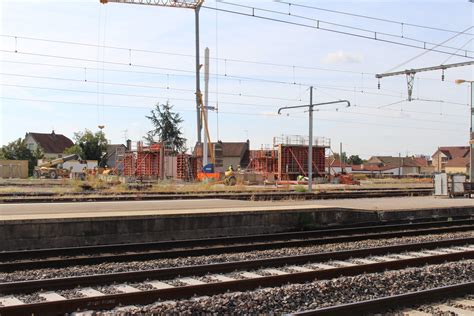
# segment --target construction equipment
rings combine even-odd
[[[225,172],[224,183],[227,186],[235,186],[237,182],[237,179],[234,173],[232,166]]]
[[[76,160],[80,157],[76,154],[72,154],[64,157],[55,159],[41,164],[34,168],[33,174],[35,178],[39,178],[44,177],[54,179],[58,178],[59,176],[64,178],[70,176],[70,170],[62,168],[62,164],[67,161]]]
[[[343,173],[337,176],[338,179],[339,177],[339,182],[340,184],[351,185],[360,185],[360,181],[354,180],[353,175],[351,174],[347,174]]]

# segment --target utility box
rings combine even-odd
[[[454,174],[452,175],[451,176],[451,186],[450,195],[451,197],[458,196],[463,196],[465,192],[464,188],[464,184],[466,181],[466,175],[462,174]]]
[[[448,196],[449,192],[448,191],[448,178],[446,173],[436,173],[434,177],[435,191],[434,195],[437,196]]]

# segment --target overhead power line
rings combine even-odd
[[[95,91],[72,89],[57,88],[40,86],[25,85],[15,84],[1,83],[0,85],[5,87],[20,88],[32,89],[45,90],[67,92],[81,93],[86,94],[96,94]],[[116,93],[110,92],[100,92],[100,94],[106,95],[128,97],[156,99],[167,99],[177,101],[186,101],[193,102],[195,99],[178,98],[174,97],[170,98],[162,96],[137,94]],[[245,106],[254,107],[261,107],[272,108],[274,109],[280,105],[276,104],[270,105],[264,104],[260,104],[241,102],[237,102],[223,101],[222,104]],[[441,113],[425,112],[419,111],[403,110],[402,113],[409,113],[440,116]],[[400,110],[386,109],[382,109],[379,107],[362,106],[358,105],[352,109],[361,108],[366,108],[372,110],[386,110],[395,111],[400,114]],[[391,116],[372,114],[366,114],[372,116],[384,117],[391,118],[400,118],[396,116]],[[463,118],[464,116],[459,115],[441,114],[442,116],[458,117]],[[357,113],[357,115],[365,115],[364,113]],[[443,122],[441,121],[432,121],[435,122]],[[348,113],[354,113],[353,111]]]
[[[94,83],[98,82],[93,80],[89,80],[86,78],[81,79],[73,78],[55,77],[43,76],[37,76],[29,74],[7,73],[0,73],[1,74],[6,76],[27,77],[25,78],[42,79],[65,81],[77,82]],[[378,93],[361,90],[357,90],[355,91],[352,89],[341,87],[322,85],[315,86],[319,89],[326,89],[339,91],[343,91],[353,93],[355,92],[368,95],[380,96],[393,98],[394,97],[398,98],[401,96],[399,95],[382,93]],[[142,85],[126,83],[102,82],[101,80],[101,84],[142,88],[158,89],[169,90],[184,91],[189,92],[195,92],[191,89],[171,88],[156,86]],[[466,104],[449,101],[445,101],[445,103],[449,104],[465,106],[469,106],[469,104]],[[236,96],[257,97],[250,95],[242,95],[235,93],[229,93],[229,95]],[[257,98],[266,99],[274,99],[273,97],[259,96]],[[296,99],[286,99],[280,98],[284,101],[300,101]],[[218,92],[223,95],[226,95],[226,93]],[[310,84],[305,84],[306,87]]]
[[[39,79],[57,80],[64,81],[82,82],[89,83],[99,83],[105,85],[125,86],[130,87],[145,88],[167,90],[187,92],[194,92],[194,89],[176,88],[158,86],[139,84],[124,83],[114,82],[98,81],[87,79],[64,78],[60,77],[40,76],[30,75],[11,73],[0,73],[1,75],[8,76],[25,77]],[[276,97],[255,95],[249,95],[240,93],[218,92],[223,95],[254,98],[267,99],[286,101],[299,101],[295,99],[280,98]],[[210,90],[209,94],[215,94],[216,92]]]
[[[0,34],[0,37],[14,38],[16,40],[20,39],[46,42],[81,46],[97,48],[103,48],[121,50],[129,52],[129,63],[113,63],[118,65],[141,66],[134,63],[132,56],[132,52],[138,52],[183,57],[190,57],[194,58],[195,55],[172,52],[168,52],[135,48],[130,48],[117,46],[103,45],[71,41],[66,41],[34,37],[16,36],[14,35]],[[357,75],[374,75],[376,73],[355,71],[340,69],[327,68],[292,64],[288,64],[260,61],[255,61],[231,58],[224,58],[210,57],[210,59],[222,61],[226,64],[228,63],[240,63],[267,66],[288,68],[295,70],[301,69],[306,70],[314,70],[339,73],[343,73]],[[42,55],[23,51],[19,51],[17,45],[14,50],[0,50],[0,51],[33,55]],[[176,71],[185,71],[183,70],[164,68],[162,67],[157,69]],[[426,80],[436,80],[438,79],[420,77],[417,79]],[[229,79],[233,79],[234,77],[230,75],[226,75],[226,70],[223,75]],[[185,72],[194,74],[194,71],[186,70]],[[86,61],[97,62],[97,60],[81,60]],[[53,57],[52,55],[43,54],[44,56]],[[57,58],[67,58],[65,57],[54,56]],[[290,84],[298,84],[300,83],[290,82]],[[451,52],[450,58],[455,55]],[[459,47],[456,52],[461,50]],[[195,78],[195,75],[189,76]],[[237,78],[237,80],[246,78]],[[90,69],[94,68],[88,67]]]
[[[387,71],[385,72],[391,72],[403,66],[420,57],[423,56],[431,51],[433,49],[428,49],[430,50],[426,50],[409,59],[394,67]],[[459,33],[452,36],[441,43],[432,48],[441,47],[441,45],[450,41],[460,35],[464,33],[473,28],[474,27],[470,26],[463,31]],[[455,52],[448,57],[451,57],[457,52]]]
[[[352,16],[367,19],[396,24],[400,25],[401,27],[408,26],[418,28],[428,29],[438,31],[453,33],[458,33],[458,31],[448,29],[411,23],[382,18],[370,16],[359,14],[352,13],[336,10],[300,4],[290,2],[280,1],[274,1],[277,3],[287,4],[291,6],[317,10],[350,16]],[[466,33],[466,35],[474,35],[474,34],[470,33]]]
[[[85,47],[109,49],[125,51],[129,54],[129,62],[133,63],[133,53],[136,52],[154,54],[192,58],[196,55],[173,52],[169,52],[129,47],[102,45],[82,42],[58,40],[35,37],[19,36],[7,34],[0,34],[0,37],[14,38],[16,40],[20,39],[33,41],[37,41],[61,44],[81,46]],[[261,61],[254,61],[242,59],[219,57],[214,57],[210,56],[210,59],[220,61],[226,63],[242,63],[260,65],[281,67],[290,68],[312,70],[326,71],[330,72],[349,73],[360,75],[362,72],[339,69],[335,69],[302,65],[278,63]],[[372,75],[376,73],[364,72],[364,74]]]
[[[211,73],[211,75],[220,77],[221,78],[229,78],[235,80],[250,81],[274,84],[280,84],[294,86],[300,86],[305,87],[314,86],[318,88],[322,88],[331,90],[351,92],[355,92],[363,94],[387,97],[395,97],[399,98],[402,92],[396,91],[399,95],[365,91],[367,89],[371,89],[373,88],[361,87],[362,90],[353,91],[353,87],[339,87],[327,85],[317,85],[313,83],[303,83],[284,81],[242,76],[226,75]],[[0,52],[28,55],[42,57],[53,58],[77,61],[96,63],[96,60],[76,57],[45,54],[26,52],[15,52],[13,51],[0,49]],[[130,65],[125,63],[109,61],[104,61],[100,61],[102,63],[120,66],[136,67],[138,68],[153,69],[186,73],[194,73],[194,71],[185,70],[181,69],[160,67],[149,65],[134,64]],[[88,67],[79,67],[87,71]],[[458,105],[469,106],[468,104],[461,104],[457,103]],[[169,73],[163,75],[178,75]],[[447,101],[447,103],[456,104],[453,102]],[[184,76],[186,75],[179,74],[179,76]],[[112,70],[116,72],[120,70]],[[38,65],[42,65],[39,62]],[[58,67],[60,65],[54,65]],[[144,71],[139,73],[145,73]],[[156,74],[155,72],[150,74]]]
[[[326,21],[305,16],[274,10],[261,8],[229,2],[223,2],[223,4],[252,10],[252,16],[255,16],[255,11],[259,11],[264,12],[275,14],[282,15],[289,17],[301,19],[313,22],[315,22],[318,27],[322,24],[327,25],[343,28],[356,31],[360,31],[365,33],[372,34],[376,37],[381,35],[394,38],[398,38],[409,41],[422,44],[425,46],[427,45],[435,45],[431,49],[438,47],[445,48],[457,51],[458,47],[454,47],[443,45],[405,36],[402,33],[401,35],[389,33],[381,31],[376,31],[359,27]],[[468,50],[464,50],[465,54],[468,52],[472,53],[474,51]],[[217,7],[212,9],[218,9]],[[460,32],[455,32],[458,34]]]
[[[255,7],[247,7],[252,12],[248,13],[226,9],[212,7],[202,6],[203,9],[216,10],[227,13],[238,15],[270,21],[313,29],[331,32],[339,34],[378,41],[402,46],[426,50],[429,49],[434,52],[462,57],[472,59],[474,58],[466,53],[467,51],[463,54],[449,52],[442,50],[431,48],[427,46],[428,42],[421,41],[422,46],[418,46],[413,44],[404,43],[379,37],[380,33],[376,31],[370,31],[372,35],[365,35],[332,29],[324,26],[324,24],[335,24],[333,23],[325,23],[319,20],[315,21],[314,25],[310,25],[302,23],[279,19],[256,14],[256,11],[267,11],[269,10]],[[455,50],[459,48],[451,48]]]
[[[319,117],[318,119],[321,121],[335,122],[342,123],[360,125],[366,126],[369,125],[386,127],[391,128],[404,128],[420,130],[433,130],[440,131],[439,127],[437,128],[425,128],[417,126],[410,126],[394,125],[378,123],[357,121],[347,121],[330,119]],[[21,98],[0,96],[1,99],[17,101],[34,102],[46,103],[55,104],[66,104],[86,106],[91,106],[95,107],[98,105],[95,103],[62,101],[53,100],[35,99]],[[277,118],[281,118],[281,115],[270,113],[260,113],[238,112],[234,112],[222,111],[221,114],[237,115],[252,116],[259,116]],[[101,105],[107,107],[125,108],[146,109],[150,109],[153,107],[133,106],[126,105],[106,104]],[[447,132],[459,133],[459,129],[442,129]],[[301,116],[290,115],[289,118],[307,119],[307,117]],[[194,112],[194,110],[183,109],[179,109],[180,111],[189,112]]]
[[[97,92],[93,91],[73,89],[67,89],[59,88],[45,87],[26,85],[11,84],[5,83],[0,83],[1,86],[17,88],[35,89],[56,91],[69,92],[81,93],[90,94],[97,94]],[[115,93],[111,92],[104,92],[102,91],[98,93],[102,95],[120,96],[131,97],[157,99],[166,99],[178,101],[194,101],[194,99],[177,98],[173,97],[170,98],[166,96],[149,95],[137,94]],[[249,106],[254,107],[260,107],[275,108],[275,105],[261,104],[250,103],[242,102],[237,102],[223,101],[222,104],[237,105]]]
[[[395,97],[399,98],[401,95],[400,91],[400,95],[375,92],[371,92],[363,90],[355,90],[348,87],[342,87],[326,85],[316,85],[309,83],[305,83],[301,86],[308,86],[313,85],[320,89],[325,89],[355,93],[359,93],[369,95],[388,97]],[[4,75],[8,75],[13,76],[34,78],[39,79],[46,79],[66,81],[82,82],[97,83],[97,81],[87,80],[86,76],[82,79],[57,77],[37,76],[24,74],[10,73],[1,73]],[[121,83],[113,83],[107,82],[103,84],[123,86],[127,86],[145,88],[161,89],[172,90],[165,87],[140,85]],[[446,100],[445,103],[456,105],[469,106],[469,104],[466,104],[449,101]],[[241,77],[237,78],[244,78],[249,80],[258,81],[268,82],[267,80],[262,80],[253,78]],[[270,80],[269,82],[275,83],[280,83],[292,85],[292,83],[287,82]],[[195,90],[187,89],[179,89],[183,91],[193,92]],[[284,99],[284,101],[293,101],[298,99]],[[259,98],[266,98],[266,96],[259,96]],[[152,68],[156,68],[157,67],[149,66]],[[66,58],[73,58],[71,57],[63,57]],[[138,66],[141,67],[148,67],[146,66]],[[171,89],[179,90],[175,88]],[[236,93],[231,95],[237,95]],[[248,97],[252,97],[250,94]]]

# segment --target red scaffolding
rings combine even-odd
[[[128,176],[134,176],[138,178],[147,178],[152,179],[160,177],[161,175],[162,164],[164,152],[161,144],[153,144],[149,146],[144,146],[142,141],[138,142],[136,151],[129,151],[125,152],[123,166],[123,175]]]
[[[277,149],[278,153],[278,159],[277,176],[279,180],[296,180],[299,175],[308,176],[308,138],[296,135],[290,136],[274,137],[274,145]],[[313,138],[312,157],[313,176],[320,177],[325,176],[325,156],[326,148],[330,148],[330,141],[326,138]]]
[[[250,150],[250,160],[248,169],[253,172],[263,174],[266,179],[276,174],[278,169],[278,155],[276,150],[266,149],[262,149],[258,150]]]
[[[176,178],[180,180],[189,181],[194,181],[196,178],[197,173],[198,169],[198,159],[188,154],[183,153],[177,155],[177,171]]]

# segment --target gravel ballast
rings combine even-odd
[[[311,246],[301,247],[294,247],[266,250],[223,254],[202,256],[138,261],[105,263],[93,265],[79,266],[74,266],[57,269],[51,268],[0,273],[0,282],[12,282],[24,280],[34,280],[65,277],[79,276],[108,273],[137,271],[176,267],[200,265],[206,264],[250,260],[299,255],[365,248],[387,246],[401,244],[427,242],[452,239],[474,237],[474,231],[465,232],[434,234],[418,236],[402,237],[373,240],[365,240],[347,243],[337,243]]]
[[[187,315],[196,314],[278,314],[315,309],[334,305],[371,299],[466,282],[474,281],[474,259],[462,261],[380,273],[374,273],[348,277],[341,277],[328,280],[321,280],[303,284],[291,284],[276,288],[266,288],[243,292],[228,293],[206,297],[181,300],[174,302],[158,302],[144,306],[122,307],[111,311],[97,312],[97,315],[113,315],[123,313],[131,313],[135,315],[164,314],[183,314]]]

